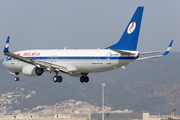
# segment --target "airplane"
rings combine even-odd
[[[117,43],[103,49],[69,49],[63,48],[65,49],[46,49],[26,50],[18,51],[13,53],[9,52],[9,48],[10,36],[8,36],[4,49],[4,55],[8,57],[2,63],[4,67],[12,73],[16,75],[14,80],[19,81],[20,79],[18,75],[21,73],[26,76],[40,76],[44,73],[56,73],[52,80],[57,83],[62,82],[63,78],[59,74],[63,73],[73,77],[80,77],[80,83],[88,83],[89,79],[88,74],[93,73],[103,72],[113,70],[119,68],[124,68],[130,63],[134,61],[144,60],[156,58],[168,55],[173,43],[173,39],[170,43],[167,50],[162,51],[140,52],[136,50],[137,46],[140,29],[143,14],[144,6],[139,6],[136,10],[130,21],[127,26],[122,36]],[[138,56],[149,54],[153,54],[156,53],[161,53],[160,55],[156,55],[147,57],[140,57]]]

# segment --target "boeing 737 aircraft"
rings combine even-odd
[[[173,39],[170,43],[167,50],[161,51],[147,52],[143,53],[136,51],[142,18],[143,12],[144,7],[138,7],[130,21],[127,26],[121,38],[117,43],[103,49],[51,49],[39,50],[41,49],[33,50],[28,50],[18,51],[13,53],[9,52],[9,45],[10,37],[8,36],[4,49],[4,55],[8,56],[3,62],[3,66],[16,75],[15,81],[19,81],[18,73],[28,76],[41,76],[44,72],[51,73],[56,73],[52,80],[55,82],[62,82],[63,79],[62,76],[59,76],[60,73],[64,73],[74,77],[80,77],[80,82],[85,82],[86,84],[89,80],[88,74],[91,73],[103,72],[119,68],[123,68],[131,62],[141,60],[156,58],[163,56],[168,55],[172,45]],[[146,57],[139,58],[139,56],[147,54],[159,53],[164,52],[163,54]]]

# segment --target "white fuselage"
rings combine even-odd
[[[86,73],[97,72],[102,72],[107,71],[118,68],[124,66],[133,61],[136,59],[139,53],[138,51],[130,51],[135,54],[133,55],[121,55],[120,53],[113,51],[109,49],[60,49],[54,49],[50,50],[28,50],[20,51],[13,53],[24,57],[26,57],[35,60],[39,60],[66,67],[71,73],[72,74]],[[9,71],[14,72],[22,72],[22,68],[28,64],[8,57],[3,61],[3,66],[6,67]]]

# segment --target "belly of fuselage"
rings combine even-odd
[[[90,73],[103,72],[115,69],[128,64],[128,63],[132,61],[133,60],[113,60],[106,62],[108,61],[105,60],[101,61],[47,61],[53,64],[56,64],[60,65],[65,64],[63,63],[69,64],[75,67],[76,69],[77,67],[77,71],[73,71],[73,72],[82,73]],[[7,69],[12,72],[22,72],[22,68],[27,65],[29,64],[20,61],[14,60],[8,60],[10,61],[5,61],[3,62],[3,66]],[[66,67],[65,65],[64,67]]]

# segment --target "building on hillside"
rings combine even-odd
[[[159,120],[163,119],[159,117],[158,119],[158,117],[154,118],[150,117],[149,113],[105,113],[104,116],[104,120]],[[102,120],[102,114],[100,113],[96,114],[91,114],[91,120]]]
[[[55,118],[68,119],[70,119],[70,117],[71,119],[70,114],[55,114],[54,117]]]

